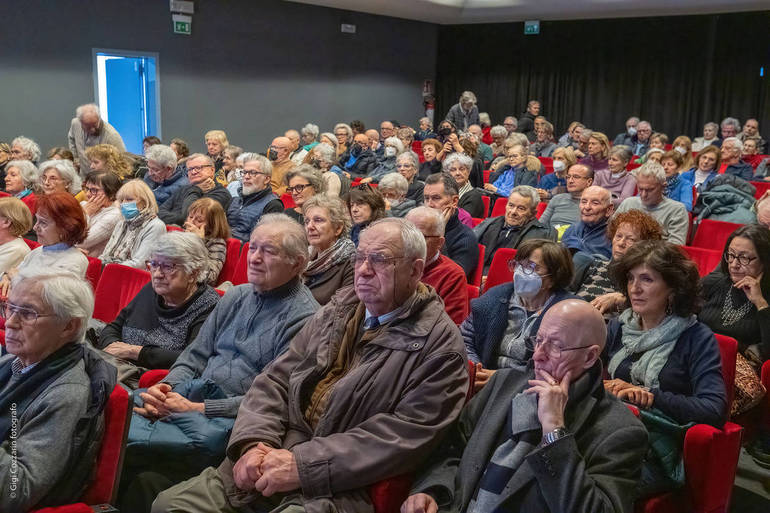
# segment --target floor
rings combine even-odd
[[[756,464],[746,450],[742,449],[738,464],[738,469],[735,481],[730,511],[734,513],[770,513],[770,469],[764,468]]]

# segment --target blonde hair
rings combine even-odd
[[[119,176],[122,181],[132,176],[132,170],[127,161],[115,146],[108,144],[100,144],[87,148],[85,152],[86,156],[89,160],[96,158],[105,162],[106,168]]]
[[[206,238],[221,239],[225,239],[229,238],[231,233],[224,210],[220,203],[210,198],[203,197],[197,200],[191,204],[188,210],[188,216],[199,212],[204,216],[206,224],[205,229],[205,233]]]
[[[10,231],[14,236],[19,237],[29,232],[33,225],[32,215],[28,207],[20,200],[14,197],[4,197],[0,199],[0,217],[10,220]]]
[[[226,134],[223,130],[211,130],[206,133],[204,137],[204,141],[211,139],[213,139],[217,141],[224,147],[228,146],[229,144]]]
[[[602,147],[601,158],[603,159],[608,158],[610,146],[608,138],[603,132],[593,131],[590,136],[589,139],[593,138],[599,142]]]
[[[117,192],[116,199],[120,202],[128,196],[132,196],[136,201],[137,207],[142,214],[149,213],[158,214],[158,206],[154,194],[144,181],[140,179],[133,179],[124,184]]]

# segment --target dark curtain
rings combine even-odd
[[[701,136],[703,123],[733,116],[743,122],[750,117],[757,118],[765,140],[770,134],[770,11],[737,14],[596,20],[541,22],[541,34],[524,36],[522,23],[446,26],[440,27],[436,89],[438,121],[458,99],[461,92],[468,89],[476,93],[480,110],[490,113],[493,125],[501,124],[505,115],[521,116],[529,99],[540,99],[542,112],[554,125],[557,138],[565,131],[571,121],[578,120],[591,128],[605,132],[610,139],[623,130],[626,118],[636,115],[651,122],[654,130],[668,133],[670,141],[678,135]],[[760,78],[761,66],[765,76]]]

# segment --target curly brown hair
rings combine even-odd
[[[682,317],[686,317],[699,312],[702,304],[701,294],[700,277],[697,266],[679,246],[665,241],[653,240],[646,240],[634,244],[625,254],[622,258],[614,261],[609,267],[610,278],[617,289],[627,294],[629,272],[638,266],[646,265],[661,275],[664,281],[673,292],[673,299],[670,305],[676,315]]]
[[[619,213],[613,217],[608,226],[607,231],[607,235],[610,240],[614,239],[615,235],[621,224],[625,223],[629,224],[638,231],[640,240],[662,240],[663,234],[663,230],[660,224],[651,216],[639,210],[632,209],[626,212]]]
[[[115,146],[108,144],[99,144],[86,149],[86,156],[89,160],[96,158],[104,162],[107,170],[112,172],[119,176],[121,180],[125,180],[131,177],[132,173],[131,167],[122,154]]]

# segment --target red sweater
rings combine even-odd
[[[443,300],[445,305],[445,311],[456,324],[461,324],[469,314],[469,302],[467,288],[467,281],[463,269],[456,263],[444,255],[439,255],[438,259],[425,268],[421,281],[426,284],[432,286]]]

